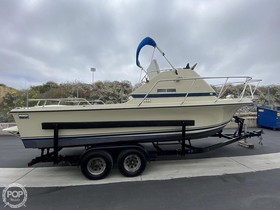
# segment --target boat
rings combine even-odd
[[[201,77],[195,70],[196,64],[192,66],[188,65],[182,68],[175,68],[166,57],[164,53],[152,38],[146,37],[139,43],[136,53],[136,63],[144,75],[141,80],[143,84],[132,92],[127,102],[118,104],[93,104],[84,99],[77,98],[55,99],[32,99],[37,102],[35,106],[15,108],[11,112],[17,125],[17,129],[11,128],[13,132],[17,131],[26,148],[54,148],[54,134],[59,137],[59,147],[70,147],[100,144],[133,142],[138,143],[147,142],[180,141],[182,137],[182,125],[185,125],[185,139],[197,139],[211,136],[222,131],[225,126],[230,122],[238,109],[253,103],[254,96],[259,80],[253,80],[250,76],[227,77]],[[152,59],[149,67],[145,70],[139,62],[139,55],[141,50],[145,45],[157,49],[170,65],[168,69],[160,70],[156,59]],[[239,96],[226,95],[227,86],[242,83],[244,87]],[[211,85],[211,81],[220,86],[216,89]],[[217,84],[218,80],[223,82]]]

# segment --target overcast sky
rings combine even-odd
[[[280,0],[151,0],[118,0],[112,1],[85,0],[0,0],[0,83],[17,88],[25,88],[51,81],[61,83],[69,81],[79,81],[91,84],[92,76],[89,68],[93,67],[97,69],[93,80],[129,80],[134,84],[139,81],[139,69],[135,64],[135,57],[136,49],[140,41],[147,36],[152,37],[175,67],[183,67],[189,62],[193,64],[198,62],[197,71],[201,76],[225,76],[246,75],[263,79],[262,85],[273,84],[279,84],[280,58]],[[147,47],[141,52],[140,61],[146,68],[153,51],[151,47]],[[163,59],[157,56],[160,67],[169,67]]]

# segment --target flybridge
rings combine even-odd
[[[141,87],[134,91],[131,95],[134,98],[143,98],[143,100],[139,103],[139,107],[146,99],[153,98],[160,98],[164,99],[173,98],[181,98],[181,105],[185,104],[189,100],[194,98],[192,97],[215,97],[211,99],[209,98],[206,99],[215,103],[216,103],[227,97],[227,92],[228,88],[232,85],[241,85],[242,89],[239,95],[235,96],[230,96],[232,100],[234,98],[241,102],[245,97],[254,100],[254,95],[261,80],[254,80],[250,77],[243,76],[235,77],[201,77],[194,71],[188,71],[184,69],[178,69],[178,77],[170,72],[163,72],[158,75],[153,77],[146,85]],[[167,76],[162,76],[163,74],[167,74]],[[217,85],[214,83],[221,83]],[[208,85],[212,83],[214,85]]]

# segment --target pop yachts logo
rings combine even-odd
[[[12,208],[19,208],[23,206],[25,206],[25,204],[27,200],[27,192],[24,186],[20,184],[16,183],[12,183],[4,188],[2,193],[2,197],[4,204],[5,202],[5,207],[8,206]]]

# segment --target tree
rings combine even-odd
[[[1,109],[2,111],[1,115],[2,121],[7,122],[12,122],[13,120],[12,115],[8,112],[13,108],[20,107],[24,107],[26,104],[26,91],[22,90],[22,91],[13,90],[5,95],[3,101]]]
[[[90,99],[95,100],[101,100],[106,103],[120,103],[124,102],[128,100],[128,96],[132,91],[132,84],[128,81],[123,81],[121,82],[117,81],[111,82],[107,81],[103,82],[99,81],[95,83],[94,82],[92,89],[92,91],[90,95]]]

